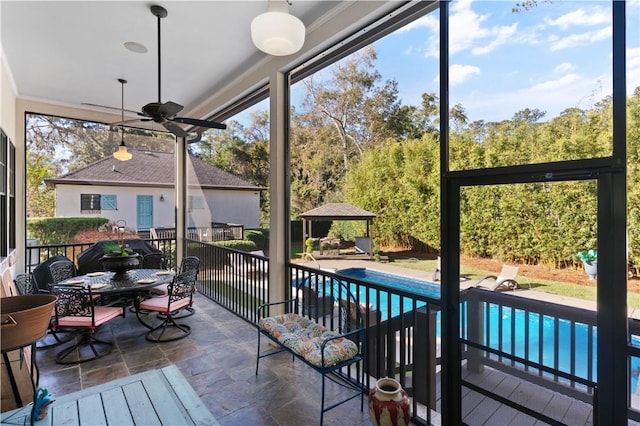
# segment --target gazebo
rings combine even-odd
[[[372,223],[376,215],[363,209],[347,203],[328,203],[324,205],[308,211],[300,215],[303,221],[303,249],[305,246],[305,240],[307,235],[311,235],[313,221],[321,221],[344,220],[350,221],[361,220],[366,221],[366,235],[362,237],[356,237],[356,250],[372,255],[372,242],[373,236]]]

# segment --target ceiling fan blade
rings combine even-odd
[[[135,119],[131,119],[117,122],[113,123],[110,123],[111,126],[118,126],[125,125],[129,123],[139,122],[143,122],[152,121],[152,119],[150,118],[133,118]]]
[[[179,137],[186,137],[189,133],[176,124],[170,121],[166,121],[161,124],[165,127],[165,128],[175,135]]]
[[[193,118],[183,117],[175,117],[171,120],[176,122],[181,123],[202,127],[218,129],[226,129],[227,126],[225,124],[211,121],[197,119]]]
[[[163,116],[168,118],[174,116],[184,108],[182,105],[175,103],[171,101],[169,101],[163,104],[162,104],[158,110]]]
[[[84,103],[83,101],[82,105],[91,106],[100,108],[113,110],[122,111],[122,109],[120,108],[90,103]],[[140,114],[138,111],[128,110],[129,109],[124,109],[125,112],[128,112],[135,115]]]

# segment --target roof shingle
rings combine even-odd
[[[175,182],[175,172],[176,162],[174,153],[129,150],[133,155],[131,160],[122,162],[112,157],[107,157],[90,164],[84,167],[51,179],[46,179],[45,182],[55,184],[83,184],[88,183],[106,185],[173,186]],[[263,189],[248,182],[237,176],[210,165],[197,157],[189,156],[188,175],[188,182],[192,184],[197,183],[204,188],[221,188],[255,190]]]

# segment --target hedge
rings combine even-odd
[[[27,230],[29,237],[38,239],[41,245],[58,244],[64,244],[69,242],[77,232],[91,230],[96,230],[100,227],[109,223],[109,219],[98,217],[53,217],[51,218],[33,218],[27,219]]]

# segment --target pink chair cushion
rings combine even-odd
[[[146,310],[156,311],[161,312],[167,312],[168,296],[163,297],[156,297],[147,299],[140,303],[140,308]],[[186,306],[190,306],[191,300],[188,298],[184,298],[172,303],[169,308],[169,312],[173,312]]]
[[[123,311],[122,308],[101,306],[95,306],[95,326],[98,326],[118,316],[122,315]],[[67,316],[59,318],[58,326],[77,327],[92,327],[91,317],[77,316]]]

